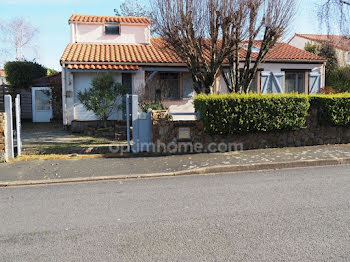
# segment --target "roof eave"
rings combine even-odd
[[[149,26],[152,24],[148,23],[134,23],[118,22],[112,22],[114,21],[106,22],[108,21],[104,22],[92,22],[76,21],[68,21],[68,24],[79,24],[94,25],[99,24],[97,25],[102,25],[108,23],[117,23],[121,25],[138,26]]]

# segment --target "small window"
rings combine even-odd
[[[348,54],[348,60],[347,62],[350,66],[350,51]]]
[[[118,24],[105,24],[105,34],[108,35],[120,35],[120,25]]]
[[[295,92],[297,93],[304,94],[305,92],[305,72],[286,72],[285,77],[285,92],[287,93],[291,93]]]
[[[160,85],[161,99],[164,100],[175,100],[180,98],[179,78],[179,74],[177,73],[160,73]]]

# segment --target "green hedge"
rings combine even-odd
[[[279,130],[296,130],[304,127],[306,122],[306,118],[310,104],[307,95],[292,94],[276,95],[271,94],[267,95],[255,94],[225,94],[223,95],[199,95],[195,97],[194,104],[196,111],[200,112],[202,120],[204,124],[206,132],[213,134],[219,134],[221,135],[248,132],[256,132],[260,131],[265,132]]]
[[[318,95],[310,96],[310,103],[318,107],[318,114],[320,124],[335,126],[350,126],[350,93],[340,93],[342,94],[324,95]]]
[[[6,79],[10,85],[14,88],[29,88],[33,81],[35,79],[43,77],[47,75],[47,69],[41,65],[35,62],[25,61],[11,61],[6,63],[4,67],[6,75]]]

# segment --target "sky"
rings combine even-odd
[[[37,62],[49,68],[60,70],[60,65],[59,60],[66,46],[70,40],[70,36],[68,20],[72,13],[96,15],[114,15],[113,10],[119,7],[123,0],[0,0],[0,23],[5,23],[17,17],[23,17],[30,23],[39,30],[35,43],[36,49],[35,53],[32,49],[25,50],[25,57],[29,60],[35,59]],[[318,0],[297,0],[297,14],[285,38],[287,40],[296,33],[316,33],[320,32],[317,16],[317,4]],[[12,51],[12,54],[8,54],[0,53],[0,69],[4,62],[15,59],[15,55]],[[3,41],[0,41],[0,50],[9,48]],[[139,2],[149,5],[148,0],[143,0]]]

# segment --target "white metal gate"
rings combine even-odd
[[[131,95],[127,94],[126,97],[126,107],[127,133],[128,147],[129,153],[131,150],[131,122],[132,124],[132,137],[133,145],[132,149],[133,153],[147,152],[151,152],[152,134],[152,109],[147,112],[139,112],[138,95]]]
[[[22,148],[21,129],[21,118],[20,99],[20,95],[17,95],[15,99],[15,103],[16,129],[15,128],[16,134],[16,140],[14,139],[13,111],[12,100],[12,99],[11,95],[5,95],[4,101],[5,107],[6,119],[5,132],[5,136],[7,141],[5,150],[5,154],[6,162],[9,158],[10,159],[15,157],[15,152],[14,147],[15,141],[16,141],[17,149],[17,156],[21,155]]]

